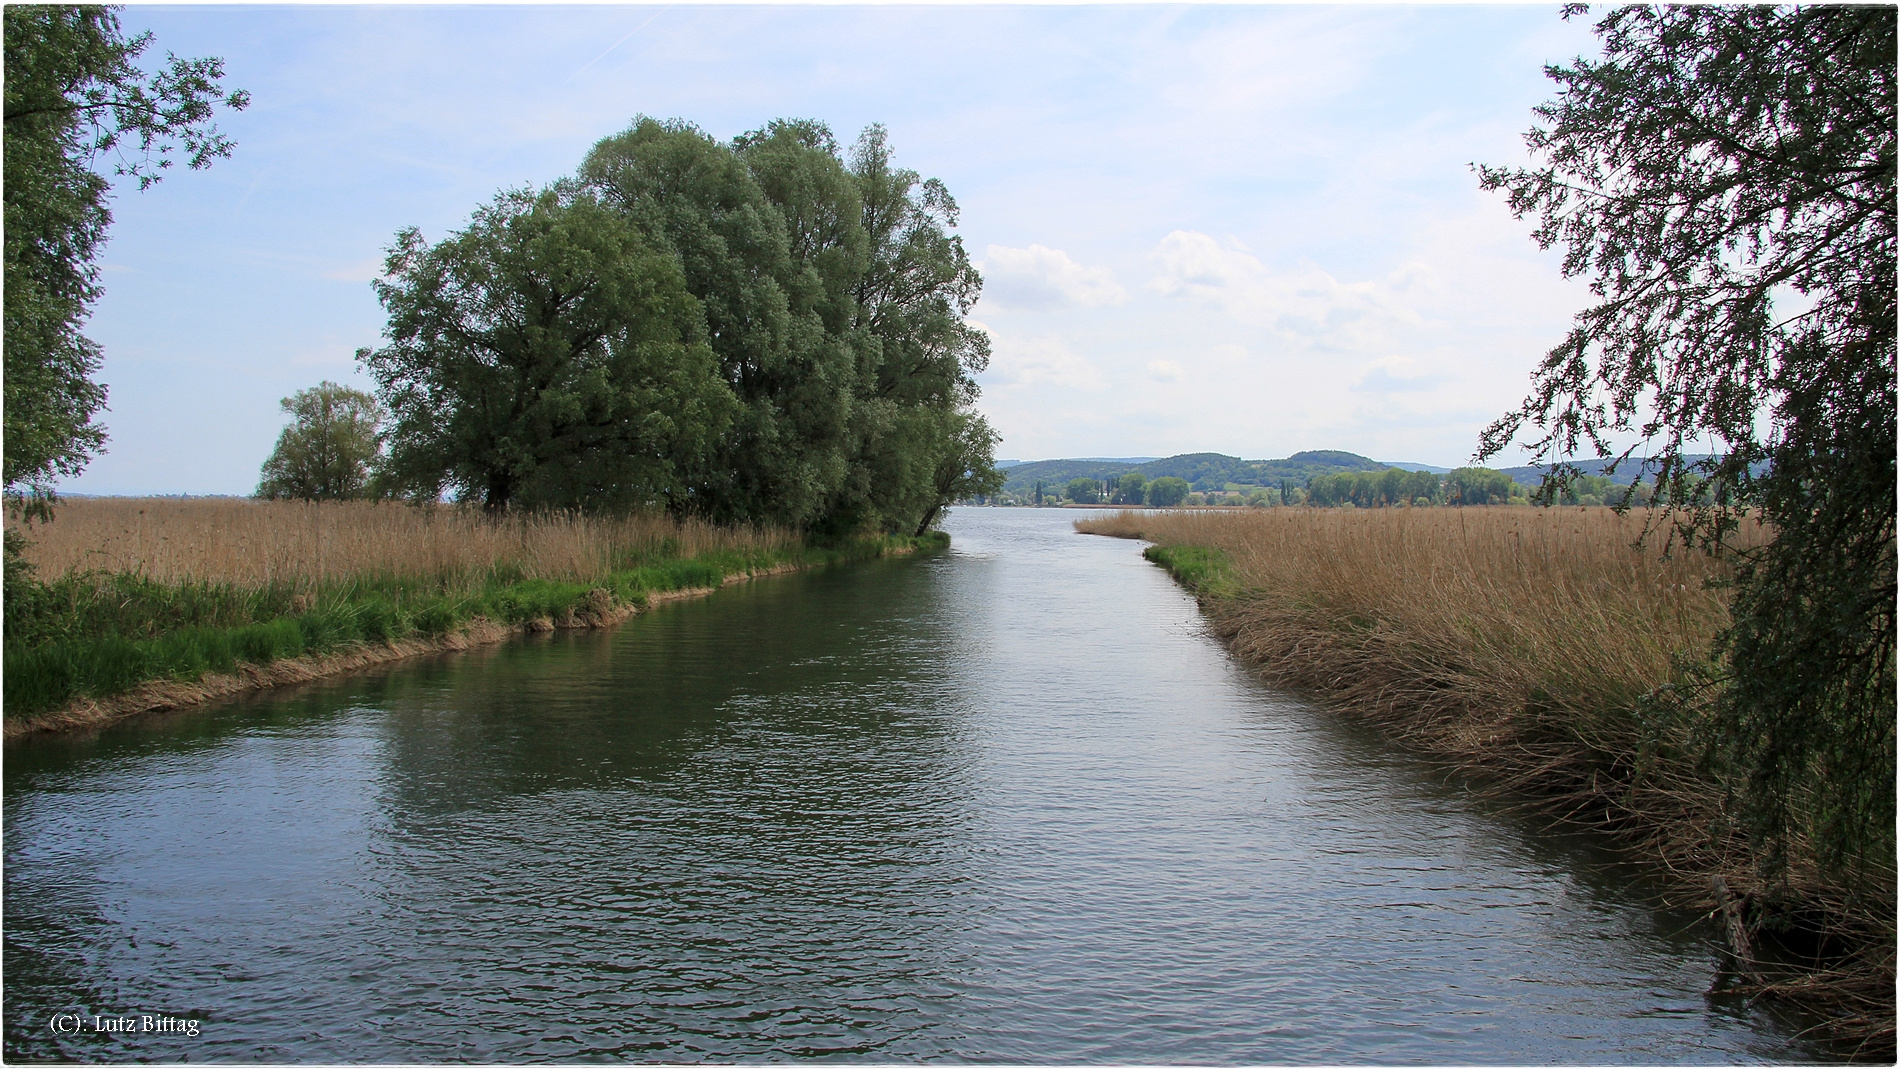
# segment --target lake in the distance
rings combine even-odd
[[[1255,683],[1202,629],[1195,605],[1130,542],[1074,535],[1072,510],[956,509],[949,552],[760,580],[657,610],[611,631],[559,633],[128,723],[91,737],[30,739],[5,750],[4,1049],[9,1060],[397,1062],[914,1060],[1157,1063],[1721,1063],[1821,1058],[1760,1012],[1711,996],[1713,933],[1693,916],[1648,908],[1649,889],[1583,839],[1551,836],[1441,781],[1428,765],[1303,700]],[[199,1019],[200,1034],[91,1032],[95,1014]],[[82,1014],[80,1032],[55,1029],[56,1014]]]

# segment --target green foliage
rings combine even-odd
[[[895,533],[925,534],[951,501],[996,493],[1004,480],[994,466],[995,433],[972,406],[979,392],[973,376],[989,365],[988,335],[964,321],[980,293],[981,279],[956,235],[959,209],[943,183],[892,165],[886,130],[875,124],[864,131],[852,149],[849,168],[860,197],[860,220],[867,239],[867,262],[853,290],[853,332],[862,337],[859,380],[853,410],[857,436],[850,468],[855,474],[829,508],[836,515],[862,514],[867,525]]]
[[[679,512],[690,504],[693,484],[734,407],[716,375],[698,303],[685,290],[676,261],[654,246],[624,215],[601,206],[592,194],[559,184],[542,192],[510,191],[477,212],[469,228],[430,248],[413,228],[400,234],[376,290],[390,317],[388,347],[358,357],[376,380],[393,417],[388,471],[392,488],[419,500],[435,500],[445,488],[496,513],[514,504],[535,507],[634,507],[659,502]]]
[[[293,416],[293,423],[283,431],[272,454],[265,462],[256,496],[263,498],[293,498],[307,500],[334,500],[360,498],[368,495],[373,465],[379,460],[381,409],[371,395],[327,381],[282,400],[283,410]]]
[[[1189,491],[1189,483],[1184,479],[1173,476],[1163,476],[1147,483],[1146,490],[1147,504],[1154,507],[1172,507],[1178,505],[1186,498]]]
[[[1537,504],[1610,506],[1619,508],[1648,506],[1652,501],[1653,489],[1649,484],[1624,480],[1608,475],[1574,474],[1541,482],[1532,498]]]
[[[158,180],[176,143],[182,143],[189,167],[201,169],[233,148],[209,121],[215,103],[239,110],[248,102],[243,91],[221,92],[222,61],[170,57],[166,68],[148,78],[133,63],[152,41],[149,33],[126,39],[113,8],[13,4],[5,9],[4,191],[5,219],[4,338],[4,485],[9,496],[46,504],[55,478],[77,475],[105,440],[105,430],[91,420],[107,399],[105,388],[93,379],[103,356],[79,329],[101,292],[96,257],[112,218],[105,201],[111,182],[93,167],[110,152],[116,174],[134,178],[142,190]]]
[[[1744,560],[1735,584],[1734,626],[1717,644],[1724,661],[1709,736],[1738,790],[1738,812],[1774,869],[1808,843],[1826,874],[1891,903],[1894,874],[1894,675],[1896,10],[1891,6],[1619,7],[1597,24],[1603,58],[1548,71],[1561,88],[1526,141],[1543,163],[1530,169],[1480,168],[1485,188],[1506,190],[1514,213],[1538,216],[1537,242],[1565,248],[1564,273],[1588,278],[1599,299],[1541,364],[1524,405],[1486,431],[1481,447],[1488,456],[1529,428],[1539,457],[1611,453],[1609,435],[1634,430],[1650,441],[1659,497],[1693,511],[1680,533],[1716,546],[1738,520],[1732,505],[1758,505],[1776,533],[1770,546]],[[1685,445],[1710,437],[1725,445],[1720,456],[1691,464]]]
[[[1316,476],[1307,485],[1309,505],[1332,506],[1350,503],[1357,507],[1393,507],[1422,503],[1435,504],[1444,502],[1449,478],[1442,484],[1439,476],[1429,472],[1415,472],[1397,468],[1388,468],[1379,472],[1355,472]],[[1510,479],[1500,473],[1490,473],[1508,484]],[[1464,469],[1469,472],[1483,469]]]
[[[1659,444],[1663,488],[1686,469],[1684,444],[1712,434],[1732,448],[1706,468],[1736,480],[1763,454],[1756,418],[1774,400],[1776,365],[1810,331],[1830,338],[1826,353],[1878,339],[1893,244],[1894,72],[1888,45],[1895,37],[1891,8],[1634,8],[1614,10],[1598,26],[1605,58],[1549,71],[1563,89],[1536,113],[1549,127],[1530,131],[1526,144],[1547,163],[1532,169],[1480,168],[1484,188],[1506,190],[1514,213],[1541,217],[1536,239],[1545,247],[1564,245],[1566,274],[1590,276],[1603,297],[1546,358],[1522,407],[1487,430],[1481,446],[1489,456],[1527,427],[1542,433],[1532,444],[1541,455],[1612,454],[1605,433],[1633,429]],[[1809,296],[1813,306],[1784,319],[1772,311],[1777,286],[1789,286]]]
[[[1078,477],[1115,481],[1132,473],[1148,480],[1166,476],[1181,478],[1197,490],[1220,490],[1235,486],[1277,486],[1281,480],[1304,480],[1324,474],[1382,470],[1388,466],[1349,452],[1324,450],[1301,452],[1282,460],[1247,460],[1216,453],[1185,454],[1131,465],[1125,461],[1049,460],[1017,465],[1008,469],[1004,491],[1029,497],[1036,482],[1061,484]]]
[[[1073,502],[1080,504],[1095,504],[1100,500],[1101,485],[1098,480],[1085,477],[1079,477],[1069,481],[1064,490],[1064,497]]]
[[[1145,558],[1163,567],[1179,582],[1197,595],[1212,598],[1232,597],[1240,588],[1234,576],[1230,558],[1221,550],[1205,547],[1185,545],[1170,546],[1152,545],[1142,551]]]
[[[1503,472],[1485,468],[1466,467],[1453,470],[1444,477],[1442,496],[1447,504],[1473,506],[1509,503],[1513,496],[1525,497],[1524,489]]]
[[[207,672],[230,672],[241,662],[260,664],[300,654],[311,648],[302,620],[289,618],[231,628],[186,627],[145,640],[109,635],[88,639],[65,639],[21,650],[9,643],[6,654],[6,707],[8,716],[27,715],[58,707],[76,695],[111,696],[150,680],[196,680]]]
[[[1121,476],[1116,482],[1116,488],[1113,503],[1137,505],[1145,503],[1147,478],[1140,472],[1129,472]]]
[[[1793,362],[1778,415],[1790,429],[1779,447],[1774,475],[1762,481],[1761,507],[1776,520],[1776,538],[1766,551],[1745,558],[1738,569],[1732,626],[1717,644],[1728,666],[1713,725],[1724,760],[1742,783],[1740,812],[1745,822],[1772,849],[1771,864],[1785,863],[1789,842],[1804,839],[1814,843],[1825,871],[1841,877],[1851,889],[1891,896],[1895,872],[1895,625],[1896,585],[1894,500],[1896,443],[1893,368],[1866,364],[1854,378],[1793,377],[1815,369]]]
[[[671,250],[705,316],[710,343],[739,412],[693,489],[692,509],[719,521],[773,522],[806,527],[822,539],[846,538],[864,530],[926,530],[951,500],[991,491],[994,435],[973,410],[975,374],[988,364],[987,339],[964,321],[981,283],[953,229],[958,208],[941,183],[893,166],[884,130],[866,129],[846,160],[826,127],[809,121],[778,121],[724,146],[688,124],[641,118],[632,128],[595,146],[581,166],[580,180]]]
[[[945,506],[954,501],[995,494],[1002,486],[1003,474],[993,466],[994,446],[999,437],[978,413],[959,410],[925,409],[919,415],[940,423],[940,440],[934,447],[911,450],[896,455],[911,458],[934,459],[935,465],[910,511],[920,504],[924,506],[921,519],[912,533],[912,538],[924,538],[941,517]]]
[[[808,299],[824,287],[797,268],[786,222],[739,155],[686,123],[642,119],[626,132],[596,144],[581,165],[580,178],[606,202],[669,250],[680,265],[686,290],[698,300],[721,376],[740,406],[730,432],[718,442],[711,465],[694,486],[697,509],[720,520],[755,518],[798,524],[813,517],[826,493],[842,475],[843,387],[852,373],[847,353],[824,343],[824,331]]]
[[[44,583],[27,574],[9,574],[6,581],[5,640],[9,648],[102,634],[148,639],[181,628],[238,626],[291,611],[296,592],[286,587],[248,589],[219,584],[183,583],[169,586],[132,573],[78,573]]]

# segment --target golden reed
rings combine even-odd
[[[1686,724],[1659,731],[1642,716],[1644,697],[1676,680],[1679,661],[1706,657],[1712,639],[1726,623],[1727,561],[1676,545],[1668,552],[1664,532],[1643,530],[1655,517],[1601,508],[1489,507],[1355,510],[1290,508],[1228,513],[1121,513],[1077,523],[1079,531],[1222,550],[1231,562],[1234,596],[1203,599],[1212,628],[1269,681],[1321,694],[1493,784],[1542,796],[1565,817],[1613,827],[1645,841],[1686,872],[1730,871],[1748,880],[1733,837],[1717,833],[1721,792],[1695,771]]]
[[[1224,550],[1247,597],[1230,608],[1248,635],[1290,620],[1359,621],[1347,630],[1358,658],[1378,651],[1429,668],[1431,705],[1445,705],[1444,685],[1453,682],[1464,698],[1519,705],[1532,687],[1587,688],[1595,694],[1639,695],[1669,680],[1674,657],[1701,655],[1727,618],[1725,593],[1710,586],[1729,577],[1728,561],[1675,545],[1653,530],[1637,549],[1648,515],[1601,508],[1497,508],[1291,509],[1232,512],[1126,512],[1077,523],[1082,531]],[[1339,665],[1346,673],[1372,665]],[[1743,535],[1760,538],[1752,523]]]
[[[1661,515],[1596,508],[1489,507],[1355,510],[1293,508],[1236,512],[1126,512],[1077,522],[1080,531],[1221,550],[1231,563],[1231,588],[1201,599],[1212,629],[1266,680],[1321,695],[1334,707],[1377,723],[1397,738],[1443,759],[1497,796],[1566,820],[1605,828],[1661,867],[1672,903],[1701,908],[1730,906],[1732,891],[1759,902],[1772,893],[1802,924],[1848,949],[1830,965],[1809,967],[1792,960],[1769,980],[1745,970],[1739,991],[1775,994],[1808,1010],[1844,1052],[1891,1060],[1894,1043],[1894,940],[1892,916],[1873,916],[1818,875],[1804,844],[1793,844],[1786,883],[1765,884],[1749,843],[1724,818],[1724,785],[1698,761],[1701,702],[1668,700],[1685,664],[1704,660],[1729,618],[1725,582],[1732,560],[1671,544]],[[1770,532],[1750,519],[1730,542],[1743,549],[1763,545]]]
[[[785,530],[722,527],[660,515],[596,517],[567,513],[511,516],[495,522],[478,512],[449,506],[415,507],[397,503],[353,501],[316,503],[225,498],[72,498],[57,507],[54,520],[25,527],[10,509],[7,528],[23,531],[29,542],[23,557],[49,579],[74,571],[131,572],[164,582],[197,581],[251,586],[284,583],[302,586],[378,576],[474,577],[497,567],[518,567],[526,578],[589,581],[638,557],[660,554],[690,556],[721,550],[769,550],[795,545],[795,535]]]

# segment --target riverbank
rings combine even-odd
[[[832,546],[813,546],[785,531],[719,528],[661,517],[602,519],[571,516],[521,517],[497,523],[451,510],[421,510],[392,505],[107,499],[68,503],[51,524],[34,526],[21,560],[9,565],[6,590],[5,737],[95,727],[123,718],[426,654],[495,642],[530,631],[611,626],[657,602],[705,594],[724,584],[778,572],[903,553],[944,543],[946,535],[868,537]],[[98,559],[111,568],[82,567]]]
[[[1673,904],[1722,912],[1730,919],[1731,971],[1717,983],[1737,993],[1774,995],[1827,1020],[1826,1030],[1852,1054],[1891,1058],[1894,1033],[1894,929],[1891,915],[1845,896],[1817,876],[1810,859],[1796,858],[1787,880],[1764,881],[1752,846],[1724,820],[1725,787],[1706,765],[1692,707],[1670,697],[1726,622],[1726,562],[1693,552],[1664,553],[1660,534],[1633,548],[1645,520],[1604,509],[1281,511],[1242,515],[1125,513],[1076,522],[1078,531],[1154,541],[1145,554],[1195,594],[1214,632],[1267,681],[1313,694],[1445,763],[1477,788],[1571,824],[1602,829],[1667,875]]]

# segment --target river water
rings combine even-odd
[[[963,509],[950,516],[951,551],[758,581],[656,610],[613,631],[556,634],[125,724],[90,738],[32,740],[6,749],[4,801],[5,1052],[9,1060],[371,1061],[786,1060],[1204,1063],[1321,1062],[1732,1062],[1818,1058],[1758,1012],[1705,994],[1714,972],[1711,932],[1693,917],[1648,908],[1650,889],[1584,840],[1552,836],[1445,783],[1429,767],[1303,700],[1256,684],[1202,631],[1195,606],[1129,542],[1073,535],[1073,511]],[[200,1021],[192,1037],[164,1018]]]

